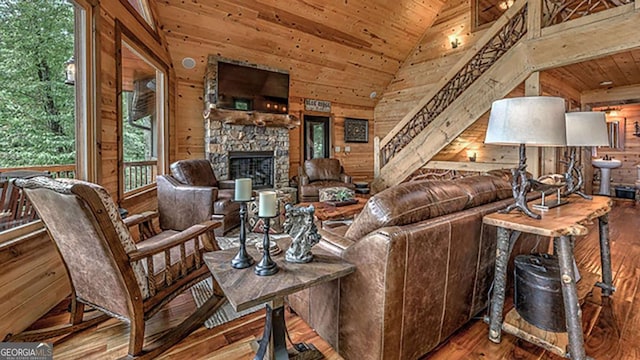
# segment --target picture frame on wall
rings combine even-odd
[[[368,125],[369,123],[367,119],[346,118],[344,124],[344,141],[348,143],[368,143],[369,135]]]

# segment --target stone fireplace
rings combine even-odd
[[[241,151],[234,151],[228,153],[229,161],[229,177],[233,179],[244,178],[252,178],[253,189],[274,188],[274,160],[273,153],[268,151],[251,151],[247,152]]]
[[[217,94],[218,90],[217,73],[218,68],[217,63],[220,58],[213,56],[209,56],[204,82],[205,151],[207,159],[211,161],[217,177],[222,180],[248,177],[253,179],[254,188],[280,188],[289,186],[289,130],[300,125],[300,121],[294,116],[287,113],[273,113],[257,111],[242,111],[238,108],[232,109],[219,107],[218,101],[222,99]],[[252,65],[252,66],[269,70],[265,66]],[[236,63],[236,61],[226,60],[227,62]],[[258,100],[252,98],[254,102]]]
[[[236,125],[224,124],[218,120],[208,119],[206,123],[206,157],[212,162],[217,178],[222,179],[233,179],[241,177],[249,177],[254,179],[254,188],[261,188],[274,187],[279,188],[289,186],[289,130],[281,127],[262,127],[251,125]],[[271,176],[265,175],[265,171],[271,165]]]

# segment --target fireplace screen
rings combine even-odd
[[[269,151],[255,151],[251,152],[229,152],[229,179],[248,178],[252,179],[253,189],[270,188],[274,188],[274,161],[273,152]]]

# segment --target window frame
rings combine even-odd
[[[73,54],[76,68],[76,72],[74,88],[75,126],[75,178],[92,182],[96,182],[98,178],[97,143],[97,108],[95,101],[98,95],[96,87],[97,67],[96,58],[96,13],[97,2],[90,0],[66,0],[74,9],[74,50]],[[12,228],[0,232],[0,248],[30,238],[44,231],[44,225],[39,218],[31,222]]]
[[[122,72],[122,47],[123,41],[140,56],[157,69],[156,80],[156,98],[157,153],[156,176],[164,173],[165,166],[169,158],[169,143],[168,139],[169,113],[168,104],[169,94],[168,90],[169,78],[169,66],[129,29],[120,20],[116,20],[115,27],[116,69],[116,111],[118,142],[117,170],[118,198],[121,202],[156,187],[156,181],[142,187],[125,192],[124,173],[123,125],[122,102],[123,93]]]

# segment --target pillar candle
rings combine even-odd
[[[235,180],[235,201],[248,201],[251,199],[252,189],[252,180],[249,178],[241,178]]]
[[[272,217],[276,216],[277,212],[277,206],[276,193],[272,191],[264,191],[259,193],[259,211],[258,213],[259,217]]]

